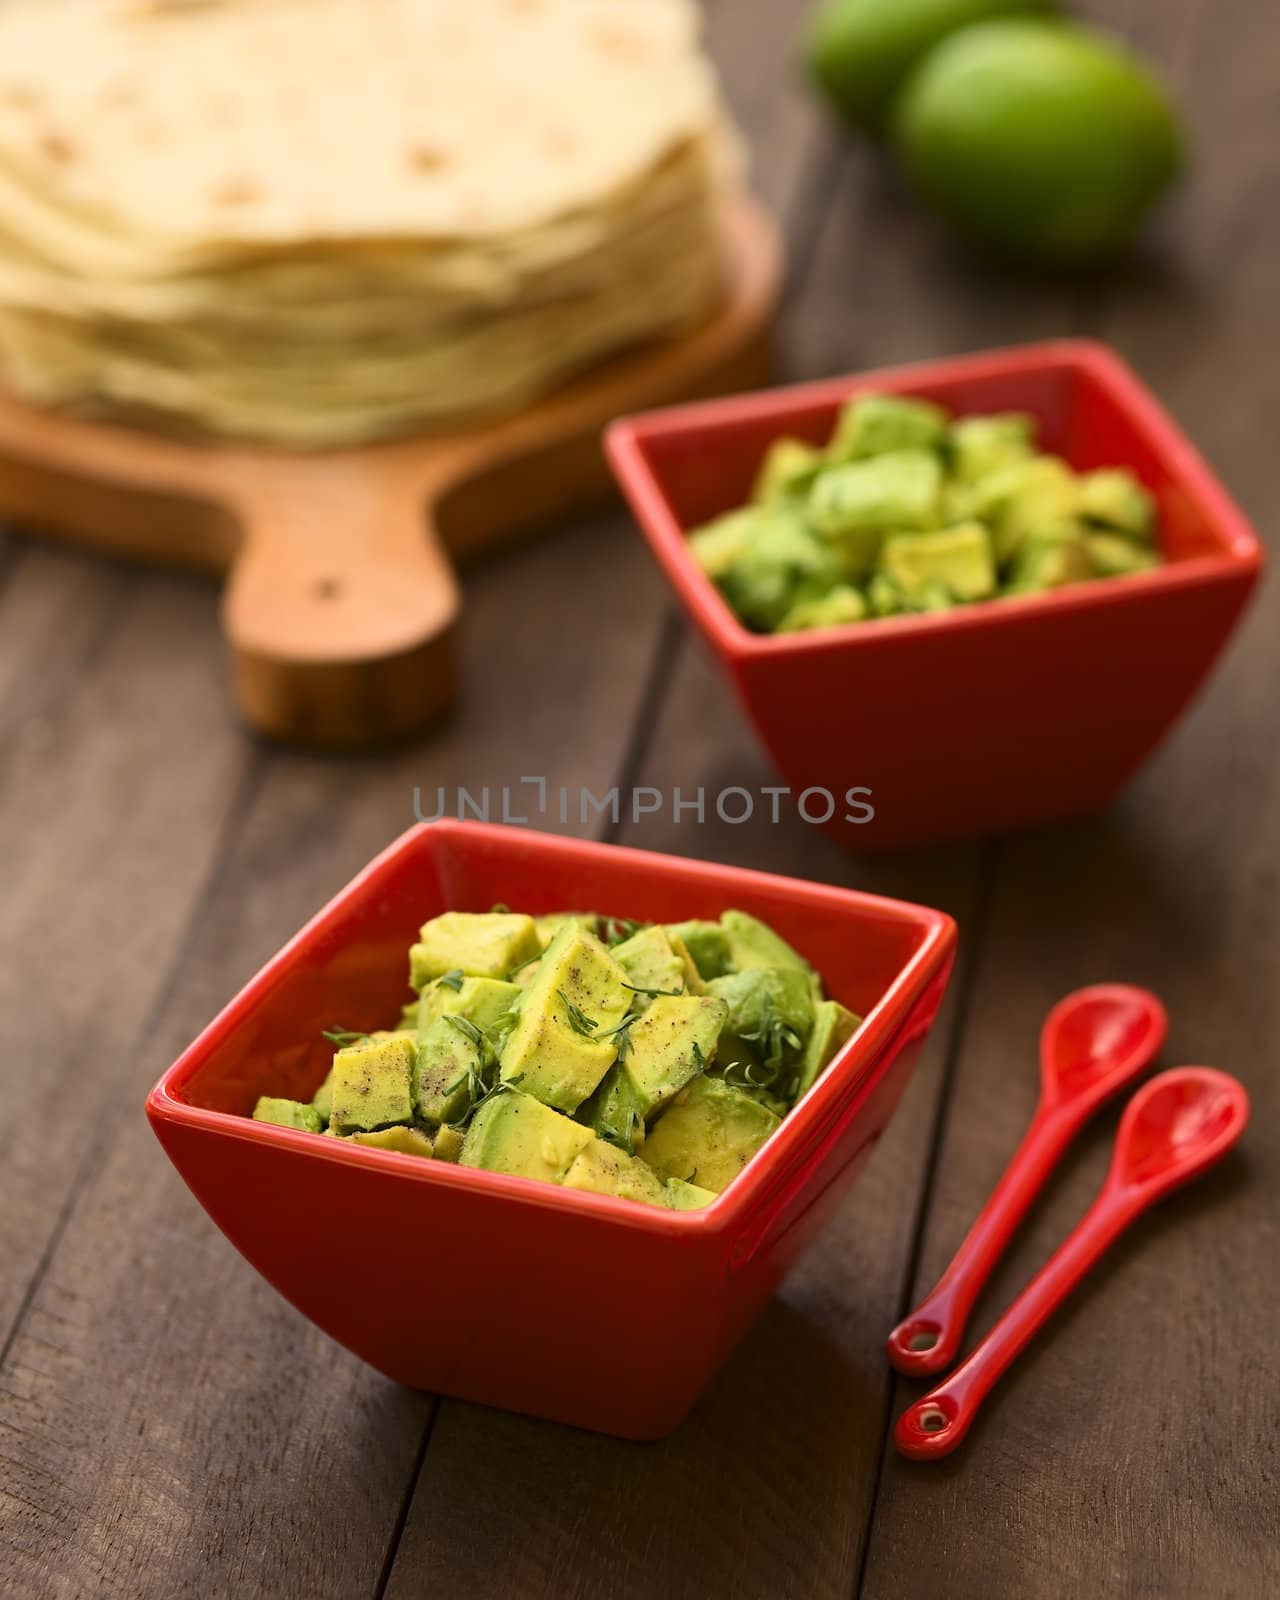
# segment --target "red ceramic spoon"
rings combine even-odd
[[[1237,1142],[1249,1118],[1249,1101],[1243,1086],[1227,1075],[1208,1067],[1184,1067],[1160,1074],[1134,1096],[1121,1121],[1110,1173],[1099,1197],[1071,1235],[985,1339],[953,1373],[901,1416],[893,1433],[898,1450],[914,1460],[932,1460],[950,1453],[965,1437],[986,1394],[1035,1333],[1115,1239],[1145,1209],[1175,1188],[1201,1175]]]
[[[1157,996],[1142,988],[1117,984],[1083,988],[1062,999],[1047,1016],[1040,1039],[1041,1094],[1035,1115],[1015,1155],[944,1274],[928,1297],[893,1330],[885,1347],[895,1369],[910,1376],[932,1375],[949,1367],[957,1355],[968,1316],[980,1290],[1040,1188],[1072,1139],[1102,1103],[1140,1077],[1155,1059],[1167,1035],[1167,1015]]]

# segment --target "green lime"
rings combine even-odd
[[[849,125],[878,137],[886,131],[895,95],[917,62],[943,37],[973,22],[1020,13],[1056,10],[1056,0],[824,0],[812,18],[805,44],[810,73]]]
[[[1114,255],[1181,165],[1181,138],[1176,115],[1157,81],[1116,42],[1086,28],[1049,20],[1021,19],[979,24],[951,36],[930,53],[904,90],[895,112],[894,137],[909,180],[920,196],[976,247],[1018,261],[1049,267],[1077,267]]]

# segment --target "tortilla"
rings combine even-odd
[[[627,344],[679,330],[706,314],[718,291],[717,207],[737,172],[736,151],[687,0],[53,0],[12,0],[0,8],[0,370],[11,387],[35,401],[303,445],[340,443],[512,409]]]

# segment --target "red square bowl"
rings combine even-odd
[[[884,848],[1024,826],[1099,809],[1135,773],[1187,705],[1231,633],[1264,562],[1259,540],[1223,487],[1156,399],[1111,351],[1092,342],[1060,341],[882,371],[656,412],[615,423],[606,442],[615,473],[669,581],[719,659],[781,775],[815,822],[835,804],[828,830],[853,848]],[[1043,445],[1081,471],[1110,465],[1130,468],[1156,497],[1164,565],[1154,572],[921,615],[780,636],[757,636],[742,625],[688,553],[686,532],[745,501],[768,443],[782,433],[824,443],[845,400],[866,389],[918,395],[962,414],[1017,409],[1037,416]]]
[[[937,1012],[954,958],[955,926],[943,913],[827,886],[513,829],[447,821],[416,827],[369,865],[243,989],[153,1088],[146,1111],[168,1155],[218,1226],[259,1271],[309,1319],[388,1376],[403,1383],[633,1438],[658,1438],[677,1424],[797,1255],[836,1205],[891,1117]],[[732,905],[766,918],[819,968],[834,996],[866,1016],[863,1026],[739,1178],[702,1212],[663,1211],[542,1183],[362,1147],[249,1120],[258,1094],[310,1097],[328,1068],[325,1026],[379,1027],[404,999],[406,950],[421,922],[448,909],[486,910],[500,900],[535,913],[584,907],[656,921],[715,916]]]

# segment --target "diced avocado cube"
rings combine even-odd
[[[824,460],[822,451],[797,438],[781,437],[771,444],[758,473],[751,494],[752,503],[766,506],[790,498],[805,496]]]
[[[464,1134],[461,1128],[442,1124],[435,1132],[433,1136],[434,1149],[433,1153],[436,1160],[454,1163],[458,1161],[464,1141]]]
[[[423,1131],[409,1126],[396,1126],[373,1132],[358,1132],[345,1136],[350,1142],[425,1158],[433,1157],[433,1140]]]
[[[1144,548],[1123,535],[1107,533],[1086,534],[1085,543],[1095,574],[1104,577],[1113,577],[1151,570],[1161,565],[1159,558],[1152,550]]]
[[[915,591],[907,597],[907,609],[915,613],[944,612],[955,608],[958,603],[946,584],[936,579],[928,579],[919,585]]]
[[[418,1115],[430,1123],[454,1122],[464,1117],[473,1099],[473,1088],[479,1084],[484,1070],[486,1052],[482,1041],[472,1037],[473,1024],[455,1015],[446,1015],[430,1020],[419,1035],[412,1083],[414,1102]]]
[[[596,913],[570,911],[545,914],[534,919],[541,948],[544,950],[561,928],[567,924],[574,924],[584,931],[594,935],[599,933],[599,918]]]
[[[418,942],[410,950],[410,984],[419,991],[430,981],[457,969],[467,976],[504,978],[508,972],[541,951],[532,917],[509,913],[474,913],[450,912],[428,921],[421,929]]]
[[[801,1047],[812,1029],[814,1018],[813,984],[808,974],[795,969],[755,967],[713,980],[709,985],[709,992],[726,1003],[730,1007],[724,1030],[751,1043],[764,1044],[773,1029],[778,1033],[778,1041],[796,1051]],[[788,1033],[795,1036],[795,1044],[783,1036]]]
[[[834,1000],[826,1000],[817,1005],[813,1027],[798,1070],[792,1099],[797,1100],[805,1094],[860,1025],[862,1019]]]
[[[1087,580],[1095,575],[1092,562],[1084,537],[1063,532],[1059,535],[1042,535],[1027,540],[1019,549],[1004,592],[1011,594],[1025,594],[1045,591]]]
[[[728,938],[723,929],[718,923],[697,919],[693,919],[668,926],[668,932],[680,938],[687,949],[701,977],[705,980],[722,975],[730,969],[732,963]]]
[[[947,442],[952,471],[962,484],[973,484],[992,473],[1028,459],[1033,453],[1037,429],[1035,418],[1026,413],[1003,413],[959,418],[952,423],[948,431]]]
[[[463,978],[455,986],[438,980],[423,989],[419,1015],[419,1037],[423,1036],[432,1022],[443,1016],[453,1015],[465,1018],[482,1030],[491,1030],[521,998],[523,990],[514,983],[494,978]]]
[[[899,451],[831,468],[818,476],[807,503],[810,521],[837,554],[844,577],[857,582],[872,570],[884,535],[891,532],[930,530],[939,526],[942,470],[937,456],[921,451]]]
[[[615,1063],[609,1070],[594,1093],[580,1106],[576,1114],[577,1120],[592,1128],[598,1135],[628,1153],[636,1153],[646,1136],[643,1098],[623,1063]]]
[[[653,1206],[664,1206],[668,1204],[667,1194],[662,1183],[643,1162],[597,1137],[593,1137],[573,1161],[563,1180],[563,1187],[618,1197]]]
[[[675,1177],[715,1193],[721,1193],[780,1124],[780,1119],[754,1099],[718,1079],[704,1076],[696,1077],[649,1131],[640,1157],[664,1182]]]
[[[872,575],[867,585],[867,597],[870,610],[874,617],[883,618],[901,614],[907,609],[905,599],[897,584],[885,572],[879,571]]]
[[[799,602],[790,609],[779,622],[776,632],[783,633],[846,625],[864,620],[868,614],[868,605],[862,593],[856,588],[847,584],[837,584],[823,596],[810,600]]]
[[[557,1183],[562,1181],[577,1156],[594,1140],[592,1131],[555,1111],[530,1095],[512,1091],[496,1095],[481,1107],[468,1128],[459,1157],[459,1164]]]
[[[690,1210],[703,1208],[712,1202],[716,1197],[714,1192],[678,1178],[667,1180],[665,1187],[667,1203],[670,1208],[678,1210]]]
[[[620,1064],[630,1079],[646,1121],[713,1061],[720,1033],[728,1021],[729,1007],[725,1001],[713,995],[655,999],[645,1014],[629,1028],[629,1045]]]
[[[933,450],[941,444],[946,433],[947,415],[943,409],[929,402],[890,394],[865,393],[848,402],[841,411],[829,448],[830,459],[834,462],[853,461],[906,450]]]
[[[814,533],[797,510],[777,507],[757,512],[758,523],[745,548],[718,581],[725,596],[742,622],[759,631],[772,631],[790,607],[799,600],[825,591],[841,579],[840,564],[832,548]]]
[[[1053,456],[1036,456],[989,474],[974,485],[971,514],[991,529],[995,561],[1002,568],[1012,561],[1026,539],[1054,534],[1073,528],[1079,499],[1077,480],[1063,461]]]
[[[753,967],[789,968],[810,975],[814,969],[796,950],[762,920],[740,910],[730,909],[721,914],[720,925],[728,942],[731,966],[740,972]]]
[[[322,1128],[326,1126],[332,1114],[332,1096],[334,1072],[331,1066],[325,1078],[314,1095],[311,1103],[320,1118]]]
[[[1155,506],[1152,496],[1131,473],[1123,469],[1105,469],[1084,474],[1079,480],[1078,514],[1087,522],[1138,541],[1149,542],[1153,537],[1155,521]]]
[[[942,584],[954,600],[970,601],[988,598],[995,593],[997,580],[990,535],[981,523],[973,522],[935,533],[894,535],[885,541],[880,558],[882,568],[910,600],[914,600],[928,582]]]
[[[759,521],[759,510],[755,507],[745,507],[728,513],[689,533],[687,542],[692,556],[705,575],[715,581],[721,580],[744,553]]]
[[[279,1126],[317,1133],[321,1131],[322,1119],[315,1106],[284,1098],[264,1096],[258,1099],[252,1114],[253,1119]]]
[[[370,1042],[338,1050],[334,1058],[332,1093],[332,1121],[338,1132],[371,1131],[390,1124],[410,1122],[414,1116],[412,1080],[415,1061],[414,1041],[407,1034],[397,1033],[380,1042]]]
[[[518,1079],[523,1091],[566,1113],[573,1113],[598,1085],[617,1054],[612,1037],[596,1037],[617,1026],[629,1008],[632,996],[625,986],[625,974],[597,938],[569,924],[556,935],[539,964],[535,980],[528,988],[516,1023],[501,1053],[501,1076],[506,1083]]]
[[[403,1006],[400,1021],[397,1025],[396,1031],[416,1032],[418,1024],[419,1002],[416,1000]]]
[[[673,993],[701,992],[702,982],[681,941],[679,950],[666,929],[658,924],[644,929],[613,947],[611,953],[634,990]],[[641,992],[634,995],[632,1009],[645,1010],[653,997]]]

